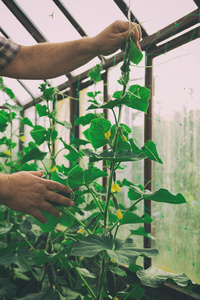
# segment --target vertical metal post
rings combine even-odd
[[[80,100],[76,99],[79,95],[79,91],[77,91],[77,83],[73,83],[71,84],[70,85],[70,89],[69,96],[71,97],[70,100],[70,122],[72,125],[72,129],[71,133],[70,140],[72,140],[75,138],[79,138],[79,126],[74,126],[75,119],[79,116],[79,101]]]
[[[149,106],[144,121],[144,142],[145,142],[152,139],[152,109],[153,105],[152,100],[152,86],[153,78],[152,80],[153,71],[152,66],[153,58],[146,53],[146,59],[145,80],[145,86],[151,90],[151,95],[149,101]],[[152,161],[148,159],[144,159],[144,185],[145,185],[147,189],[151,190],[152,188]],[[151,201],[147,200],[144,200],[144,212],[151,216],[151,212],[152,206]],[[151,258],[145,258],[144,261],[144,267],[145,269],[151,266],[152,261]],[[144,237],[144,248],[150,248],[151,246],[151,240],[146,237]],[[151,223],[149,224],[144,224],[144,228],[147,233],[151,233]]]

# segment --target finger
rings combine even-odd
[[[58,218],[60,218],[62,214],[60,211],[48,202],[47,201],[45,202],[40,205],[40,209],[41,209]]]
[[[42,177],[44,173],[44,171],[42,170],[38,170],[40,171],[29,171],[27,172],[33,175],[38,177]]]
[[[49,190],[54,191],[56,191],[64,193],[71,193],[72,191],[69,187],[57,182],[49,180],[45,180],[44,178],[46,185],[46,186]]]
[[[46,217],[44,216],[40,210],[36,210],[32,212],[31,212],[30,216],[31,214],[35,219],[39,221],[40,223],[45,224],[47,221]]]
[[[69,198],[63,196],[58,193],[53,192],[49,191],[46,195],[46,200],[50,201],[51,202],[57,203],[64,206],[72,206],[74,205],[74,201],[73,201]]]

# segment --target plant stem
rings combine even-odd
[[[96,299],[96,295],[95,294],[84,278],[73,263],[71,262],[72,265],[78,274],[79,276],[85,284],[87,288],[94,298],[95,299]]]
[[[114,164],[112,161],[111,166],[110,175],[108,181],[107,190],[106,201],[106,205],[104,213],[104,223],[105,235],[107,235],[107,231],[108,217],[108,210],[110,198],[111,192],[112,181],[113,177],[114,169]]]
[[[143,200],[143,197],[140,198],[131,206],[127,209],[123,215],[123,217],[137,204],[142,200]],[[119,221],[118,219],[113,225],[111,228],[109,228],[110,233],[117,225],[118,225]]]
[[[102,213],[104,213],[104,212],[98,200],[95,195],[94,191],[86,184],[86,186],[89,191],[92,195],[94,199],[94,200]]]
[[[86,233],[91,234],[90,230],[86,228],[86,227],[82,221],[81,221],[77,218],[75,218],[77,217],[68,210],[70,209],[64,209],[64,212],[68,213],[68,214],[74,218],[79,224],[83,226],[83,228],[88,232]]]

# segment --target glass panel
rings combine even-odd
[[[107,26],[113,22],[118,19],[123,20],[127,20],[123,13],[122,13],[113,0],[104,0],[98,1],[90,0],[78,1],[80,0],[69,1],[65,0],[61,2],[63,2],[72,15],[84,30],[88,36],[93,36],[97,34]]]
[[[11,38],[16,42],[23,45],[31,45],[36,44],[36,42],[28,32],[21,24],[4,4],[0,1],[1,21],[1,25],[2,27]]]
[[[39,29],[46,37],[50,42],[61,42],[67,40],[72,40],[80,38],[79,34],[74,28],[63,14],[53,2],[53,1],[46,0],[40,1],[42,0],[34,0],[30,1],[22,0],[17,0],[19,4],[30,18],[36,25]]]
[[[130,7],[132,12],[138,20],[146,30],[148,34],[152,34],[168,25],[196,9],[197,9],[197,5],[192,1],[184,1],[184,5],[182,0],[178,0],[174,1],[174,0],[165,1],[155,0],[125,0],[128,7],[130,1]]]
[[[157,258],[153,260],[153,264],[166,270],[179,273],[184,273],[190,277],[195,283],[200,283],[200,242],[199,235],[200,221],[199,216],[200,212],[199,189],[199,174],[200,164],[199,160],[200,140],[200,87],[199,83],[200,73],[199,67],[200,63],[200,45],[199,40],[196,40],[154,59],[154,79],[155,83],[153,103],[154,103],[153,117],[154,135],[154,142],[157,144],[158,152],[163,161],[163,165],[154,164],[154,171],[153,178],[154,190],[164,187],[168,189],[172,194],[182,193],[185,197],[188,203],[180,205],[160,204],[153,203],[154,234],[156,239],[153,247],[158,248],[160,254]]]
[[[65,121],[70,122],[70,99],[68,98],[66,98],[56,103],[57,119],[60,121]],[[58,124],[57,124],[55,129],[58,131],[58,137],[62,137],[63,141],[64,140],[68,145],[70,141],[70,130],[69,130],[62,126]],[[64,164],[67,168],[68,164],[69,164],[67,159],[63,158],[63,155],[66,155],[70,152],[67,150],[62,150],[58,155],[56,159],[56,163],[59,165],[60,165]],[[63,148],[63,143],[59,140],[57,139],[55,143],[55,154]]]

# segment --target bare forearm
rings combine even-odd
[[[43,43],[32,46],[22,46],[16,58],[6,69],[2,75],[9,76],[17,78],[32,79],[47,79],[56,77],[61,75],[66,74],[79,67],[83,65],[92,59],[97,55],[92,42],[92,38],[83,38],[78,40],[61,43]]]

